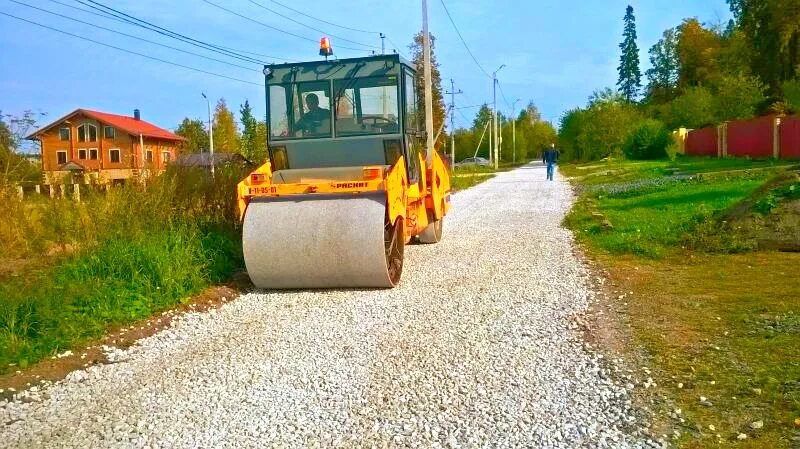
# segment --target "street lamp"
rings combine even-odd
[[[214,147],[213,138],[213,130],[212,117],[210,105],[210,101],[205,93],[201,93],[203,97],[207,101],[208,113],[209,140],[210,150],[210,163],[212,178],[215,174]]]
[[[497,121],[497,102],[496,89],[498,81],[497,80],[497,73],[507,65],[503,64],[499,68],[493,72],[493,139],[492,150],[494,155],[493,159],[495,171],[499,168],[498,140]]]

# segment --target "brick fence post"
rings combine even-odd
[[[24,190],[22,186],[18,184],[17,188],[17,192],[20,200],[24,199]]]
[[[773,120],[773,159],[780,159],[781,154],[780,141],[780,137],[781,117],[775,117]]]
[[[80,184],[74,184],[73,186],[74,192],[73,190],[74,199],[76,202],[80,202],[81,201],[80,190]]]

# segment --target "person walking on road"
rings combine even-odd
[[[560,155],[560,152],[555,148],[555,144],[551,144],[551,147],[543,152],[542,158],[543,162],[547,167],[547,180],[553,181],[555,166],[557,162]]]

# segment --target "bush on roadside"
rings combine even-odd
[[[640,123],[628,137],[623,146],[623,150],[626,157],[633,160],[648,160],[661,159],[668,156],[668,149],[673,143],[673,139],[670,133],[662,122],[656,120],[648,119]]]

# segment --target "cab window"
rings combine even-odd
[[[319,82],[309,82],[292,85],[270,85],[270,132],[272,137],[277,140],[284,139],[326,138],[332,137],[330,81],[325,81]]]
[[[336,94],[336,136],[370,135],[377,134],[395,134],[400,132],[398,88],[396,76],[338,80],[334,82],[334,90]]]

